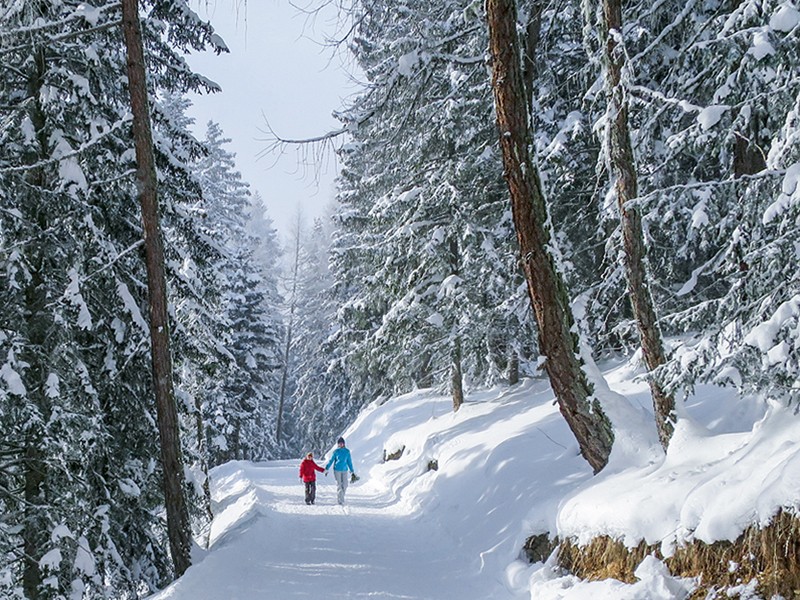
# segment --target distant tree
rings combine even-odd
[[[354,416],[346,402],[347,392],[346,376],[336,362],[339,358],[337,348],[329,341],[336,327],[337,304],[333,292],[333,281],[329,266],[333,225],[329,215],[315,219],[309,231],[302,229],[299,259],[297,263],[297,286],[294,331],[291,358],[292,402],[290,408],[290,418],[295,434],[289,442],[296,454],[307,448],[323,453]]]
[[[291,244],[286,285],[287,299],[287,321],[283,346],[283,360],[281,380],[279,395],[278,412],[275,434],[276,442],[281,443],[281,430],[284,408],[290,384],[289,379],[292,361],[292,347],[294,342],[296,313],[299,298],[301,247],[303,240],[302,213],[297,211],[291,235]]]
[[[272,264],[263,265],[256,250],[261,242],[250,229],[254,211],[253,198],[235,165],[235,155],[224,148],[231,141],[225,137],[219,125],[212,122],[208,124],[205,142],[206,155],[196,164],[196,175],[200,183],[205,209],[204,227],[206,236],[220,252],[213,265],[217,295],[213,308],[225,324],[216,341],[224,356],[224,366],[217,374],[216,386],[203,396],[203,411],[211,462],[215,465],[230,460],[261,460],[274,457],[279,453],[277,445],[266,432],[274,429],[279,415],[278,384],[282,367],[282,323],[278,312],[276,256],[266,257]],[[270,251],[277,255],[276,244]]]

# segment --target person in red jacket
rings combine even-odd
[[[300,466],[300,477],[303,481],[305,485],[305,501],[307,505],[311,505],[315,503],[316,487],[316,471],[324,472],[324,468],[316,464],[313,458],[313,453],[309,452],[306,457],[302,462]]]

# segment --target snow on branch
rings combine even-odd
[[[661,42],[669,34],[683,23],[690,14],[692,14],[695,6],[695,1],[693,0],[686,3],[685,7],[683,9],[670,24],[663,28],[659,34],[646,48],[630,59],[631,61],[635,63],[655,49]]]
[[[56,164],[79,155],[90,149],[96,144],[115,132],[130,121],[131,117],[126,116],[115,123],[105,132],[84,143],[77,149],[67,153],[61,154],[59,156],[47,159],[31,164],[9,167],[0,167],[0,174],[11,173],[22,173],[41,168],[49,165]]]
[[[632,204],[642,204],[654,197],[676,191],[686,191],[719,186],[738,184],[744,181],[753,181],[776,177],[782,177],[786,175],[787,169],[772,169],[761,171],[755,174],[747,174],[720,180],[714,180],[690,183],[680,184],[659,188],[629,201]]]
[[[72,22],[80,20],[88,22],[91,26],[90,28],[54,36],[46,38],[48,44],[60,42],[120,26],[122,17],[100,25],[96,25],[102,12],[119,9],[121,4],[117,2],[93,9],[90,14],[87,10],[79,9],[64,19],[30,27],[26,27],[3,32],[0,36],[0,40],[5,40],[14,36],[19,36],[43,33],[52,28],[62,28]],[[3,48],[0,52],[0,57],[15,52],[29,48],[33,44],[33,39],[27,43],[8,48]]]

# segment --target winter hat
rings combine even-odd
[[[341,437],[337,440],[337,444],[345,445],[345,441],[343,437]]]

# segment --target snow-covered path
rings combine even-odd
[[[412,516],[385,491],[362,481],[349,487],[346,507],[337,506],[333,476],[319,476],[316,506],[305,505],[295,462],[276,462],[259,464],[233,463],[216,470],[215,500],[217,516],[211,534],[212,550],[173,585],[155,596],[152,600],[256,600],[364,598],[377,599],[440,600],[453,597],[462,600],[511,599],[515,597],[495,575],[481,573],[480,557],[462,551],[457,539],[434,520],[418,515]]]
[[[550,532],[581,541],[604,535],[638,541],[681,543],[677,531],[708,541],[736,539],[756,506],[764,523],[790,498],[796,504],[800,467],[800,424],[792,407],[755,402],[714,386],[697,387],[697,394],[684,402],[685,409],[665,457],[654,430],[646,381],[635,378],[639,368],[622,363],[605,371],[612,388],[595,387],[617,427],[612,461],[594,477],[559,412],[546,381],[533,379],[514,387],[474,392],[456,414],[450,398],[425,389],[367,406],[343,434],[362,480],[349,488],[346,507],[336,506],[334,478],[319,476],[317,506],[306,506],[298,474],[299,460],[265,463],[231,462],[212,469],[212,483],[215,516],[210,533],[210,548],[182,578],[148,600],[281,600],[304,599],[495,600],[675,600],[689,597],[698,582],[673,576],[662,562],[650,555],[636,568],[634,584],[613,580],[583,581],[564,571],[552,560],[531,564],[519,555],[529,535]],[[399,455],[396,460],[384,461],[386,454]]]

